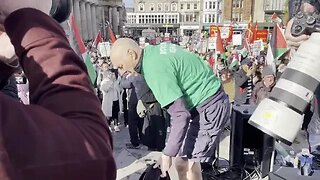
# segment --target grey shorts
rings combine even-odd
[[[218,139],[217,137],[222,133],[224,128],[230,117],[230,105],[227,94],[222,90],[215,95],[207,99],[205,102],[198,106],[196,110],[197,112],[190,122],[184,141],[179,153],[180,157],[188,159],[191,159],[195,161],[206,162],[213,156],[216,145]]]

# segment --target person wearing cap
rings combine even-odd
[[[258,82],[255,86],[253,90],[251,99],[250,100],[250,104],[258,105],[263,99],[268,97],[271,91],[275,84],[275,76],[271,68],[267,66],[266,65],[262,71],[262,81]]]
[[[234,103],[237,104],[249,104],[249,101],[251,97],[253,88],[253,76],[255,72],[255,66],[252,61],[248,58],[246,58],[241,61],[241,65],[238,71],[234,73],[235,85],[235,98]]]
[[[9,40],[0,40],[0,61],[8,63],[11,59],[9,54],[16,54],[23,70],[29,81],[30,93],[30,105],[25,105],[5,95],[0,93],[1,128],[0,135],[1,140],[0,145],[0,179],[5,180],[9,179],[14,180],[18,179],[31,180],[39,179],[64,180],[111,180],[116,179],[116,167],[112,151],[112,137],[101,109],[101,105],[92,88],[84,62],[71,48],[65,33],[58,22],[49,16],[53,0],[38,0],[0,0],[0,36],[7,35]],[[5,70],[0,65],[0,78],[4,77]]]

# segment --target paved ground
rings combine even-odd
[[[113,132],[114,140],[114,154],[116,159],[117,169],[117,175],[118,173],[117,180],[138,180],[144,170],[147,166],[147,164],[151,164],[160,157],[161,153],[159,152],[153,152],[147,151],[147,147],[145,146],[138,150],[127,149],[125,146],[126,143],[129,143],[129,134],[127,128],[122,127],[120,132]],[[229,150],[228,147],[229,142],[229,138],[226,133],[222,139],[220,147],[220,156],[228,159],[228,154]],[[173,167],[169,172],[170,176],[172,180],[178,180],[177,173]]]
[[[129,136],[128,129],[122,126],[120,132],[113,132],[114,142],[114,153],[116,161],[117,167],[118,180],[138,180],[144,170],[147,166],[147,164],[151,164],[159,158],[161,154],[160,152],[152,152],[147,150],[147,147],[143,146],[141,149],[137,150],[127,149],[125,146],[126,143],[129,143]],[[288,146],[281,144],[289,151],[293,151],[296,153],[301,152],[301,149],[307,147],[306,136],[304,132],[300,132],[295,142],[292,146]],[[220,149],[219,153],[221,158],[229,159],[229,134],[226,130],[221,138]],[[177,173],[173,167],[169,172],[172,180],[178,180]]]

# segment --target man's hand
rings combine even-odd
[[[166,177],[167,175],[167,173],[170,168],[172,164],[172,157],[168,156],[164,154],[162,154],[162,155],[154,166],[153,168],[158,168],[160,167],[162,173],[161,177]]]
[[[297,37],[292,36],[291,31],[292,26],[293,22],[294,19],[292,19],[288,22],[287,27],[285,33],[285,37],[287,41],[287,46],[288,44],[289,48],[296,49],[304,42],[309,39],[309,36],[304,34]]]
[[[11,43],[9,38],[6,33],[0,31],[0,47],[1,45],[0,52],[0,61],[1,61],[6,64],[9,64],[13,62],[17,57],[15,55],[15,50],[12,44]]]
[[[287,41],[287,45],[291,48],[296,50],[302,43],[309,39],[309,36],[307,35],[303,35],[296,37],[292,36],[291,31],[292,26],[293,22],[293,19],[292,19],[288,22],[285,33],[285,37]],[[308,3],[304,3],[301,7],[301,10],[302,12],[311,13],[315,12],[315,7]]]
[[[32,8],[37,9],[47,14],[49,14],[50,11],[52,6],[52,0],[1,0],[0,5],[0,30],[4,31],[4,29],[3,25],[6,18],[8,16],[13,12],[19,9],[26,8]]]
[[[246,73],[246,76],[249,77],[254,74],[255,69],[254,68],[252,65],[251,67],[249,67]]]

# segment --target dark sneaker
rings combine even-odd
[[[67,20],[71,12],[72,7],[71,4],[71,0],[53,0],[52,3],[52,7],[50,13],[50,14],[57,22],[62,23],[63,21]]]
[[[163,149],[153,148],[148,147],[148,151],[153,151],[162,152]]]
[[[142,147],[140,145],[136,146],[135,146],[130,143],[131,144],[126,144],[126,148],[129,149],[139,149]]]

